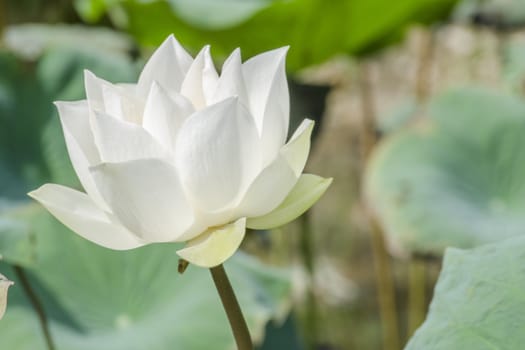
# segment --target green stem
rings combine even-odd
[[[424,321],[426,310],[426,267],[424,261],[416,257],[411,259],[409,263],[409,269],[408,314],[408,336],[410,337]]]
[[[383,349],[388,350],[396,350],[400,349],[400,345],[399,328],[397,314],[395,289],[389,255],[386,249],[383,234],[379,226],[372,218],[371,229],[372,246],[376,278],[376,283],[378,290],[378,298],[380,311],[381,321],[383,329]]]
[[[54,350],[55,348],[50,332],[46,316],[45,315],[44,309],[38,297],[30,284],[29,280],[23,268],[19,266],[14,266],[15,272],[28,298],[37,314],[38,318],[44,337],[46,344],[48,350]]]
[[[4,31],[7,26],[7,11],[8,13],[7,4],[2,0],[0,0],[0,39],[3,35]],[[0,41],[0,45],[2,44]]]
[[[253,350],[253,346],[248,328],[235,295],[232,287],[222,264],[210,269],[212,277],[225,310],[234,336],[238,350]]]
[[[312,350],[316,348],[318,340],[318,316],[317,303],[313,288],[314,284],[315,268],[314,249],[313,234],[311,224],[311,218],[309,212],[307,212],[300,217],[301,229],[302,227],[300,243],[303,262],[307,270],[308,276],[311,282],[308,290],[305,320],[306,324],[306,349]]]

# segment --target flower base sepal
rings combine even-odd
[[[202,267],[209,268],[217,266],[221,264],[233,255],[240,245],[245,235],[246,229],[246,218],[241,218],[234,222],[217,228],[209,229],[200,235],[188,242],[185,248],[178,250],[177,253],[180,257],[192,264]]]

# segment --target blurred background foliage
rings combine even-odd
[[[482,349],[479,338],[465,336],[468,332],[485,335],[484,343],[503,348],[517,348],[516,324],[522,324],[521,300],[523,259],[521,234],[525,228],[525,170],[523,166],[525,131],[525,30],[525,2],[521,0],[329,0],[5,0],[0,2],[0,231],[1,272],[17,283],[10,291],[8,310],[0,325],[0,346],[15,350],[64,349],[232,349],[235,344],[207,272],[192,267],[182,276],[176,273],[175,247],[155,245],[128,252],[113,252],[98,247],[72,234],[26,197],[26,193],[48,181],[81,188],[68,159],[54,101],[82,99],[84,68],[112,82],[133,82],[151,51],[171,33],[194,55],[204,44],[211,44],[217,66],[236,46],[241,48],[244,59],[274,47],[291,45],[287,62],[291,88],[292,128],[306,116],[318,120],[309,171],[336,179],[331,189],[311,212],[286,227],[269,232],[251,232],[243,244],[243,251],[226,265],[259,349],[381,349],[389,350],[408,349]],[[444,255],[445,262],[427,318],[410,343],[408,339],[424,321]]]

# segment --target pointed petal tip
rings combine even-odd
[[[67,101],[53,101],[53,105],[55,106],[59,113],[60,114],[64,109],[68,103],[71,103]]]
[[[210,59],[211,57],[211,47],[209,44],[204,46],[200,50],[195,57],[195,60],[200,60],[205,59],[203,60]]]
[[[6,282],[5,280],[6,286],[7,287],[9,287],[14,285],[15,283],[15,282],[8,280]]]
[[[303,176],[307,176],[310,177],[310,182],[311,180],[310,186],[312,187],[316,187],[317,185],[318,193],[320,193],[319,198],[321,197],[332,183],[334,178],[332,177],[328,178],[324,178],[320,176],[309,174],[303,174]]]
[[[305,118],[302,123],[303,124],[307,126],[305,128],[309,129],[309,131],[313,130],[313,129],[315,125],[315,120],[309,118]]]
[[[240,60],[241,56],[241,49],[242,48],[239,47],[235,48],[232,52],[230,56],[235,57],[239,57]]]
[[[78,106],[88,101],[85,99],[81,99],[83,100],[65,101],[60,100],[54,101],[52,102],[59,112],[63,110],[66,108],[73,106]]]
[[[311,137],[311,133],[312,133],[315,126],[315,121],[311,119],[305,119],[307,126],[308,127],[306,127],[309,134]]]
[[[44,184],[38,188],[27,193],[28,196],[33,199],[40,202],[40,195],[44,192],[45,192],[48,187],[51,184]]]
[[[97,78],[97,77],[94,73],[87,69],[84,69],[83,72],[84,79],[89,78]]]
[[[7,288],[15,284],[16,283],[10,280],[6,277],[4,275],[0,274],[0,286]]]
[[[290,46],[285,46],[271,50],[262,52],[258,54],[251,57],[247,62],[255,58],[261,58],[265,57],[267,60],[270,56],[274,61],[275,62],[283,63],[285,60],[288,52],[290,48]]]
[[[27,193],[27,197],[28,196],[33,199],[35,200],[39,200],[37,199],[37,195],[38,189],[36,190],[34,190]]]
[[[152,90],[153,88],[158,89],[162,88],[161,87],[161,86],[157,80],[152,80],[151,86]]]
[[[311,136],[315,123],[312,119],[304,119],[295,131],[288,142],[281,148],[280,152],[287,160],[290,166],[294,171],[297,177],[299,177],[303,171],[307,161],[311,145]]]
[[[228,67],[233,63],[236,65],[242,65],[241,50],[240,48],[235,48],[231,53],[226,59],[223,63],[222,67],[222,71],[221,74],[223,74]]]
[[[148,97],[149,99],[151,94],[157,94],[162,92],[163,93],[167,93],[165,89],[163,87],[157,80],[153,80],[150,87]]]
[[[281,56],[281,59],[285,59],[287,55],[290,48],[290,46],[288,45],[286,46],[285,46],[269,51],[270,52]]]
[[[177,40],[176,36],[172,33],[168,35],[168,36],[159,46],[156,51],[158,51],[161,47],[170,46],[176,51],[179,49],[185,50],[178,39]]]

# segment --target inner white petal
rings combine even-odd
[[[187,117],[191,115],[194,111],[192,104],[182,95],[175,93],[170,94],[158,84],[154,82],[148,98],[144,112],[143,125],[144,129],[148,131],[151,135],[173,155],[174,155],[176,139],[180,128]]]
[[[205,212],[224,210],[228,205],[232,205],[239,196],[258,173],[260,168],[260,160],[259,139],[253,120],[246,109],[241,106],[236,98],[231,98],[197,112],[190,117],[184,124],[179,134],[176,147],[176,160],[184,185],[193,201]]]

